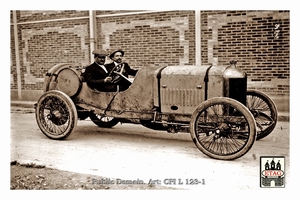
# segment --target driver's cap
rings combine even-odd
[[[94,50],[93,50],[92,54],[97,55],[102,55],[106,56],[109,54],[107,52],[103,50],[96,49]]]

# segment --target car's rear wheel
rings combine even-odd
[[[216,97],[208,100],[204,102],[193,112],[190,124],[190,129],[192,140],[201,152],[212,158],[226,160],[232,160],[241,157],[249,151],[254,143],[256,138],[256,127],[254,118],[248,109],[242,104],[234,99],[223,97]]]
[[[73,102],[68,95],[60,91],[54,90],[50,90],[42,95],[39,99],[37,103],[35,112],[36,118],[37,123],[41,131],[48,137],[52,139],[63,139],[67,138],[71,134],[74,127],[76,126],[78,117],[77,118],[77,113],[76,108]]]
[[[93,123],[100,127],[106,128],[110,128],[118,124],[119,123],[119,119],[112,117],[102,116],[94,113],[90,113],[89,116]]]

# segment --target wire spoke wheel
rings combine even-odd
[[[219,97],[210,99],[201,104],[193,113],[191,123],[191,135],[194,142],[200,151],[212,158],[226,160],[231,160],[239,158],[249,151],[255,141],[256,135],[256,130],[255,121],[252,115],[244,105],[237,101],[226,97]]]
[[[248,90],[247,93],[247,103],[246,105],[254,117],[256,121],[257,129],[257,140],[261,139],[269,135],[274,129],[277,123],[278,116],[277,109],[275,104],[265,93],[255,90]]]
[[[43,94],[38,101],[35,114],[36,114],[36,120],[39,127],[42,132],[48,137],[52,139],[64,139],[68,137],[72,132],[73,128],[77,125],[77,113],[76,108],[74,104],[70,98],[64,93],[59,91],[52,90]]]
[[[103,116],[93,113],[89,113],[91,114],[89,116],[93,123],[100,127],[106,128],[110,128],[118,124],[119,120],[119,119],[113,117]]]

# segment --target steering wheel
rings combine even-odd
[[[124,74],[125,72],[124,68],[124,64],[120,64],[116,66],[111,72],[112,76],[111,74],[112,78],[112,83],[116,83],[115,84],[120,82],[122,79],[122,78],[130,82],[131,83],[133,82],[127,78]]]

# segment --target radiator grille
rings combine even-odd
[[[247,79],[245,78],[230,78],[229,81],[229,97],[234,99],[240,102],[245,105],[246,105],[246,101],[247,85]]]

